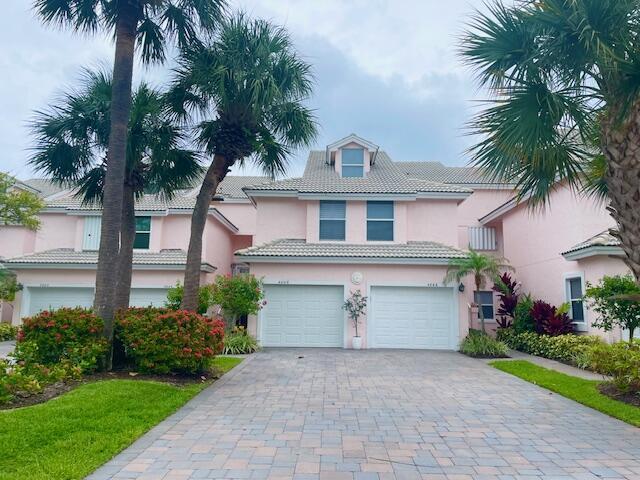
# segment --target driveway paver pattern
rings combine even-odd
[[[210,479],[379,480],[521,480],[552,479],[557,480],[640,479],[640,430],[454,352],[311,349],[269,349],[253,356],[88,478],[95,480],[117,479],[162,480]]]

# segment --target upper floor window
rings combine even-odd
[[[98,250],[99,248],[101,228],[101,216],[88,216],[84,218],[84,225],[83,250]]]
[[[390,201],[367,201],[367,241],[394,241],[394,204]]]
[[[342,148],[342,177],[349,177],[360,178],[364,177],[364,149],[360,148]]]
[[[150,243],[151,221],[151,217],[146,216],[144,217],[136,217],[135,221],[136,225],[136,230],[134,242],[134,249],[149,249]]]
[[[485,227],[469,227],[469,245],[472,249],[477,250],[492,251],[497,250],[496,233],[495,228]]]
[[[570,315],[573,321],[576,322],[583,323],[585,320],[583,298],[583,280],[581,276],[576,276],[574,277],[569,277],[565,279],[566,298],[570,305]]]
[[[330,240],[345,241],[346,210],[346,201],[330,201],[320,201],[320,215],[319,238],[321,240]]]

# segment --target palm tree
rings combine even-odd
[[[533,204],[545,205],[557,184],[561,182],[588,194],[595,192],[607,197],[611,214],[618,227],[610,233],[619,238],[626,257],[626,264],[640,281],[640,106],[640,3],[636,0],[527,0],[514,3],[492,0],[487,13],[477,13],[463,39],[462,56],[476,70],[479,80],[495,95],[488,107],[478,114],[471,124],[474,132],[483,137],[471,151],[475,164],[484,168],[496,178],[517,182],[522,198],[531,197]]]
[[[454,281],[458,283],[467,276],[472,275],[474,279],[475,292],[480,292],[485,284],[487,277],[496,283],[501,282],[500,277],[502,269],[512,270],[506,260],[483,254],[476,251],[470,248],[467,256],[462,258],[455,258],[450,260],[445,277],[444,282],[449,283]],[[480,304],[479,311],[482,333],[486,332],[484,310]]]
[[[136,89],[133,95],[128,129],[126,167],[123,185],[123,205],[119,255],[116,263],[118,268],[115,301],[115,309],[128,307],[132,273],[132,260],[135,235],[135,200],[145,193],[157,193],[168,199],[178,190],[190,186],[201,174],[202,170],[197,157],[192,151],[180,147],[186,140],[184,131],[169,120],[164,112],[163,93],[142,83]],[[77,186],[77,194],[85,204],[103,203],[105,180],[108,170],[105,158],[108,151],[112,82],[109,74],[99,71],[85,73],[81,89],[64,94],[60,103],[45,111],[38,112],[32,126],[37,141],[30,164],[57,182]]]
[[[117,265],[111,260],[118,255],[126,158],[128,124],[130,116],[133,66],[136,46],[144,63],[163,62],[165,58],[165,50],[170,40],[175,40],[181,48],[198,42],[198,32],[212,32],[224,14],[227,0],[33,0],[34,8],[45,24],[68,27],[78,32],[93,33],[99,30],[113,34],[115,42],[115,58],[112,77],[112,100],[110,109],[109,140],[107,151],[107,163],[109,167],[104,177],[103,198],[103,209],[94,304],[95,311],[104,321],[104,333],[108,340],[112,340],[115,290],[117,275]]]
[[[212,161],[203,179],[192,217],[191,233],[184,284],[183,308],[193,310],[197,307],[200,268],[202,251],[202,236],[212,197],[232,166],[250,157],[271,176],[285,173],[289,153],[296,148],[308,145],[316,135],[316,124],[311,111],[303,105],[311,93],[312,85],[309,66],[296,54],[286,31],[265,21],[248,19],[241,14],[224,22],[215,38],[207,46],[195,46],[185,50],[180,59],[168,100],[175,115],[185,120],[197,118],[198,143]]]

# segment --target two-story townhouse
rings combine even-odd
[[[6,267],[15,272],[18,280],[24,287],[12,305],[3,307],[3,318],[11,315],[13,323],[19,323],[21,318],[45,309],[67,306],[88,306],[92,305],[101,225],[101,209],[95,205],[84,205],[74,194],[72,190],[60,188],[45,180],[35,179],[24,182],[42,195],[47,205],[40,215],[41,228],[33,232],[20,226],[3,226],[0,230],[0,254]],[[136,202],[136,234],[134,246],[131,305],[162,305],[166,299],[167,289],[183,279],[190,231],[190,220],[197,189],[179,191],[170,200],[153,194],[145,195]],[[255,207],[241,190],[244,185],[265,181],[266,177],[238,177],[230,176],[221,184],[217,195],[212,202],[204,234],[201,279],[203,283],[212,281],[213,275],[231,273],[233,269],[233,251],[252,245],[256,221]]]
[[[606,274],[627,273],[616,241],[605,232],[613,223],[603,204],[560,186],[552,193],[549,209],[532,211],[526,202],[517,202],[513,186],[488,179],[478,168],[448,167],[438,162],[398,162],[367,140],[352,134],[320,151],[311,152],[303,177],[245,187],[245,192],[257,205],[257,225],[254,246],[236,252],[236,260],[248,264],[251,272],[264,279],[267,305],[248,325],[265,346],[316,346],[349,347],[355,331],[340,307],[352,291],[359,290],[370,300],[359,329],[367,348],[455,348],[470,326],[478,328],[477,302],[484,311],[490,329],[495,329],[497,296],[488,283],[483,291],[474,293],[471,278],[458,285],[442,284],[449,259],[461,256],[468,247],[508,259],[515,270],[514,276],[521,284],[522,291],[557,305],[568,302],[578,331],[597,333],[611,339],[625,337],[623,332],[604,333],[590,327],[593,318],[581,299],[588,281],[595,282]]]
[[[349,347],[354,332],[341,307],[351,291],[360,290],[370,300],[359,330],[368,348],[455,348],[468,329],[469,305],[473,301],[472,290],[459,285],[444,285],[443,281],[449,259],[463,256],[468,245],[499,254],[501,238],[496,230],[479,224],[478,219],[484,212],[502,203],[513,194],[509,187],[481,179],[476,169],[448,168],[437,162],[395,162],[374,144],[354,134],[326,147],[325,151],[311,151],[303,177],[246,187],[245,192],[257,205],[257,232],[253,247],[236,252],[237,260],[249,264],[252,273],[264,279],[267,305],[256,318],[250,320],[250,326],[264,346],[316,346]]]

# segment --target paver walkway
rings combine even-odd
[[[89,478],[96,480],[130,478],[171,480],[204,478],[255,479],[389,480],[434,479],[450,480],[619,479],[640,479],[640,430],[454,352],[313,350],[267,350],[250,358]]]
[[[0,358],[5,358],[14,350],[15,346],[15,341],[3,341],[1,342],[0,343]]]

